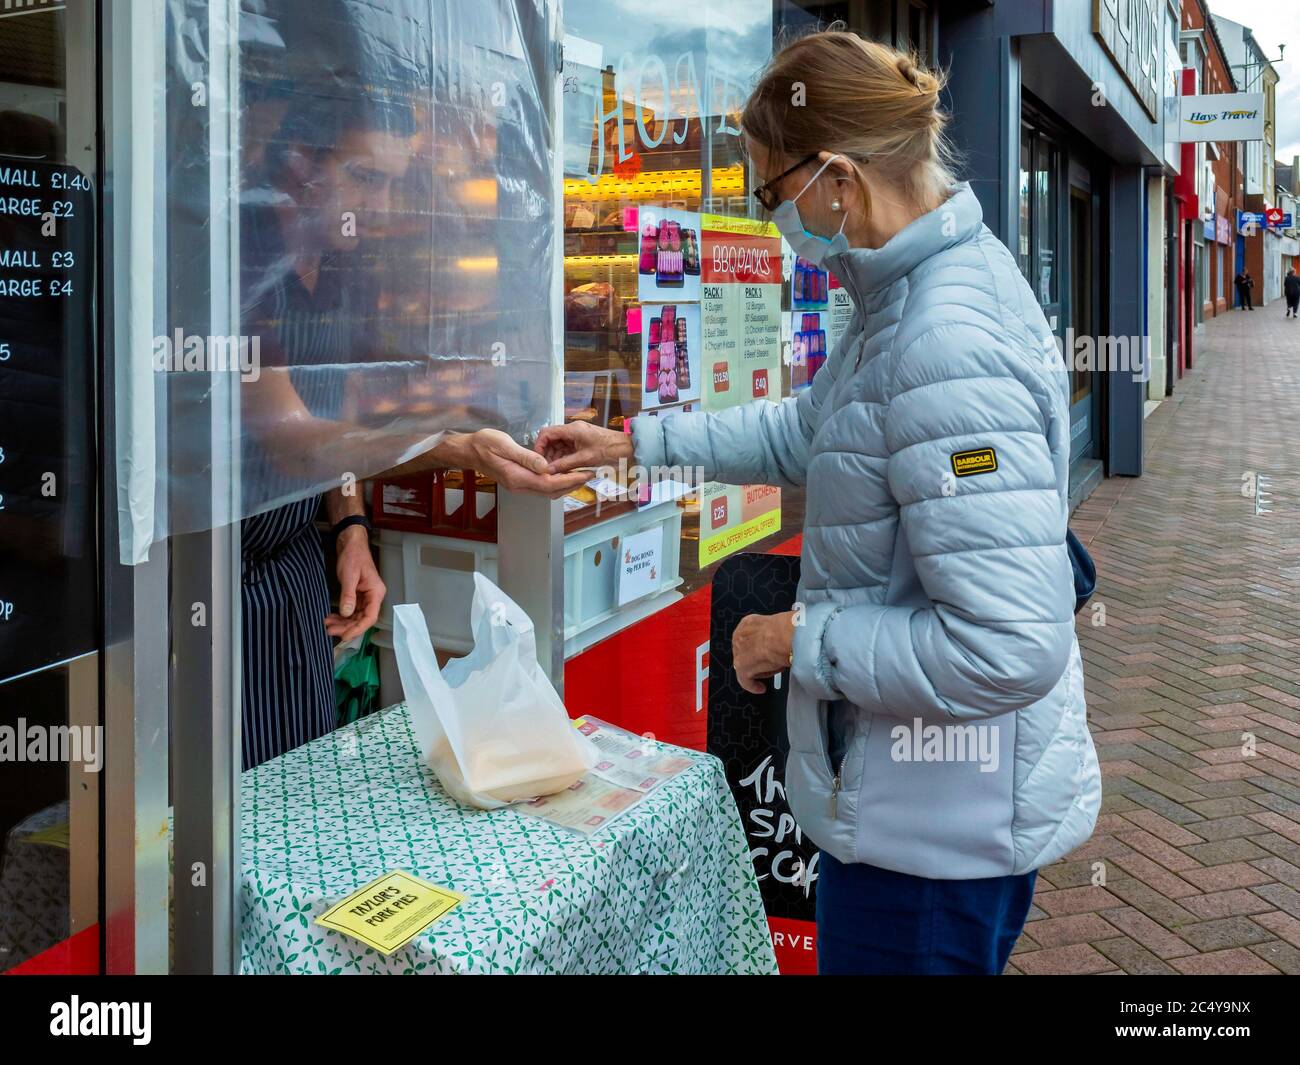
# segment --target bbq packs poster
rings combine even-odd
[[[782,398],[781,332],[782,276],[781,239],[772,223],[707,214],[701,216],[703,254],[701,268],[701,354],[704,378],[701,405],[704,410],[718,410],[759,399],[777,402]],[[700,509],[699,565],[709,565],[781,529],[781,490],[767,486],[729,486],[709,484],[702,487]]]
[[[642,411],[657,411],[682,407],[718,410],[759,399],[778,401],[782,398],[782,245],[778,230],[769,222],[646,206],[638,214],[638,297],[641,304]],[[730,486],[712,483],[700,487],[699,565],[707,566],[781,529],[780,491],[766,486]]]

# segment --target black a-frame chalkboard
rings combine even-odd
[[[789,745],[785,717],[789,672],[771,680],[764,695],[753,695],[739,687],[732,666],[732,633],[745,615],[779,613],[793,609],[800,572],[800,559],[792,555],[740,554],[721,562],[712,582],[707,750],[722,761],[743,821],[769,917],[813,921],[817,849],[798,829],[785,797],[784,772]]]

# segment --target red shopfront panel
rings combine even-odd
[[[769,928],[781,975],[816,975],[816,926],[814,922],[768,917]]]
[[[710,589],[708,585],[567,661],[565,671],[565,704],[572,717],[588,714],[637,733],[649,733],[658,740],[701,751],[705,749],[708,664]]]
[[[3,975],[94,975],[100,973],[99,952],[99,925],[93,925],[4,972]]]

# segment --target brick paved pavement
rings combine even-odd
[[[1237,311],[1208,322],[1197,344],[1197,366],[1147,420],[1144,476],[1108,480],[1076,511],[1071,524],[1097,560],[1105,626],[1094,626],[1087,610],[1079,619],[1090,719],[1103,768],[1103,806],[1093,838],[1063,861],[1041,870],[1029,922],[1008,967],[1008,974],[1300,973],[1300,472],[1300,321],[1285,320],[1282,300],[1249,314]],[[1240,495],[1243,473],[1264,474],[1274,496],[1271,514],[1256,516],[1253,501]]]

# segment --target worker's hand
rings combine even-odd
[[[461,439],[458,448],[464,455],[463,461],[470,467],[493,478],[502,486],[512,491],[536,493],[558,498],[583,485],[592,475],[585,472],[570,472],[556,473],[550,470],[548,461],[540,455],[518,444],[506,433],[491,429],[481,429]]]
[[[599,469],[603,467],[615,467],[622,460],[633,461],[633,444],[630,434],[607,429],[580,421],[575,421],[563,425],[547,427],[542,430],[535,446],[536,451],[548,461],[550,470],[556,474],[580,468]]]
[[[375,623],[387,590],[375,566],[369,543],[368,532],[363,526],[354,525],[342,530],[337,539],[337,576],[340,584],[339,611],[326,616],[325,627],[330,635],[346,641],[361,635]]]
[[[772,615],[751,614],[741,620],[733,634],[733,664],[739,684],[745,691],[760,695],[768,689],[763,681],[789,668],[791,664],[794,628],[794,613],[789,611]]]

